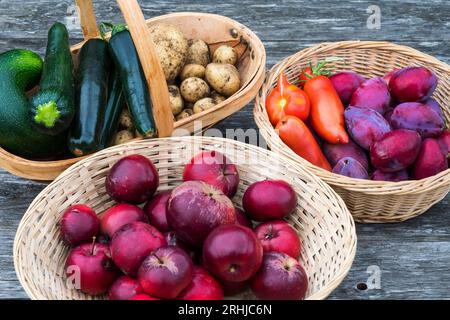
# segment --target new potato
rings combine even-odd
[[[226,45],[223,45],[216,49],[214,53],[213,58],[213,62],[216,63],[228,64],[235,65],[238,59],[238,55],[235,49],[231,47]]]
[[[186,65],[185,65],[180,75],[180,77],[182,81],[186,79],[191,77],[204,78],[205,76],[205,72],[206,70],[204,66],[197,64],[188,64]]]
[[[212,98],[207,97],[199,100],[194,104],[194,108],[193,109],[194,113],[199,113],[203,111],[211,108],[215,106],[215,104]]]
[[[206,68],[205,78],[212,88],[220,94],[226,97],[228,97],[232,95],[239,90],[240,86],[240,80],[238,70],[232,65],[228,64],[210,63]]]
[[[186,101],[194,103],[203,98],[209,96],[210,92],[210,89],[207,83],[203,80],[199,78],[195,77],[185,79],[181,84],[180,89],[182,96]]]
[[[188,50],[186,64],[196,64],[201,65],[205,67],[210,63],[210,51],[208,46],[203,40],[197,39],[192,39],[188,41]]]
[[[178,87],[174,85],[170,85],[169,87],[168,85],[169,95],[169,99],[172,112],[175,117],[177,115],[183,110],[184,106],[184,102],[179,89]]]

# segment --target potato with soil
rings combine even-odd
[[[226,100],[226,98],[215,91],[213,91],[210,96],[214,103],[214,104],[218,104]]]
[[[174,85],[170,85],[169,87],[168,85],[169,95],[169,99],[172,112],[172,113],[175,117],[177,115],[183,110],[184,106],[184,101],[181,95],[180,91],[178,87]]]
[[[178,116],[177,114],[176,120],[179,121],[183,119],[187,118],[193,115],[194,113],[192,109],[186,108],[188,109],[184,109]]]
[[[131,115],[128,109],[126,107],[122,112],[119,119],[119,126],[124,129],[126,129],[130,131],[132,131],[134,130],[134,126],[133,121],[131,117]]]
[[[115,134],[113,141],[113,145],[119,145],[127,142],[133,139],[134,139],[134,133],[128,130],[122,130]]]
[[[206,70],[204,66],[197,64],[188,64],[186,65],[185,65],[180,75],[180,79],[183,81],[188,78],[192,77],[203,78],[205,77],[205,72]]]
[[[223,45],[216,49],[213,56],[213,63],[229,64],[234,65],[236,64],[238,59],[238,55],[235,49],[230,46],[224,45]]]
[[[239,90],[240,86],[240,79],[238,70],[234,66],[229,64],[225,64],[211,63],[206,68],[206,72],[205,76],[207,81],[212,88],[220,94],[226,97],[228,97],[232,95]]]
[[[186,64],[196,64],[201,65],[205,67],[210,63],[210,51],[208,46],[203,40],[197,39],[192,39],[188,41],[188,48],[187,59]]]
[[[191,77],[184,80],[181,84],[180,89],[182,97],[187,101],[194,103],[203,98],[208,97],[210,93],[210,89],[207,83],[203,80],[199,78],[195,77]]]
[[[171,82],[179,75],[184,65],[185,65],[188,54],[189,46],[187,40],[179,29],[172,25],[164,23],[160,23],[151,27],[150,30],[151,36],[159,59],[167,81]]]
[[[207,97],[199,100],[194,104],[194,108],[193,109],[194,113],[199,113],[206,110],[211,108],[215,106],[215,104],[212,98]]]

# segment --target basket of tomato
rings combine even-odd
[[[254,116],[261,133],[271,149],[287,156],[303,165],[333,187],[344,200],[356,221],[368,223],[399,222],[420,215],[445,197],[450,190],[450,172],[447,159],[450,149],[450,132],[447,128],[450,120],[449,82],[450,66],[430,56],[408,47],[386,42],[360,41],[346,41],[334,43],[323,43],[301,51],[285,59],[271,69],[256,99]]]

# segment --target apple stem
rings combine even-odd
[[[95,245],[96,237],[94,236],[93,238],[91,250],[91,256],[93,256],[95,252]]]
[[[273,226],[271,223],[268,227],[268,232],[265,236],[266,239],[272,239],[273,237]]]
[[[229,270],[232,274],[233,273],[236,271],[236,266],[235,265],[231,265]]]

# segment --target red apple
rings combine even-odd
[[[171,191],[165,191],[159,193],[153,197],[150,201],[148,201],[144,208],[144,211],[149,219],[151,225],[155,226],[158,230],[162,232],[167,232],[171,230],[167,222],[166,212],[167,210],[167,203],[170,197]]]
[[[144,261],[138,271],[138,280],[145,293],[153,296],[166,299],[174,299],[189,285],[193,277],[193,264],[190,258],[182,249],[172,246],[164,246],[151,253]]]
[[[266,222],[257,226],[254,231],[257,237],[260,241],[262,245],[265,252],[273,251],[285,253],[294,258],[297,259],[300,257],[301,246],[299,237],[294,228],[288,223],[282,220],[276,220],[272,221]]]
[[[176,299],[183,300],[222,300],[224,296],[223,290],[219,282],[212,276],[203,268],[195,265],[193,274],[193,278],[191,282],[182,292]]]
[[[164,233],[164,236],[168,245],[177,247],[183,250],[190,256],[193,261],[194,262],[198,260],[199,258],[199,253],[198,251],[191,248],[185,243],[180,238],[175,232],[171,231]]]
[[[135,275],[144,259],[153,251],[162,246],[166,246],[166,241],[164,237],[157,229],[150,225],[140,222],[133,222],[120,228],[114,235],[111,241],[111,252],[113,261],[125,274],[133,276]]]
[[[235,210],[231,200],[218,189],[210,185],[200,181],[186,181],[173,190],[169,199],[167,210],[167,219],[170,227],[189,245],[195,247],[201,247],[205,239],[212,230],[221,225],[230,224],[234,224],[236,220]]]
[[[264,181],[256,182],[249,186],[245,192],[242,201],[244,210],[253,220],[260,221],[264,221],[276,219],[282,219],[294,211],[297,203],[297,197],[295,192],[289,184],[281,180],[266,180]]]
[[[247,290],[249,286],[249,281],[238,282],[234,282],[226,281],[221,280],[222,287],[226,296],[234,296],[239,294]]]
[[[239,225],[253,229],[253,224],[252,222],[247,216],[243,210],[239,208],[235,208],[236,219],[236,223]]]
[[[185,167],[183,174],[183,180],[188,181],[197,180],[205,182],[221,190],[226,195],[231,198],[236,194],[239,182],[239,174],[235,165],[224,155],[216,151],[205,151],[195,156]]]
[[[150,296],[146,294],[138,294],[128,300],[160,300],[160,299]]]
[[[97,236],[99,229],[99,221],[95,212],[89,206],[81,204],[71,206],[65,210],[60,221],[60,231],[62,239],[66,244],[74,246],[82,243],[91,242],[93,238]]]
[[[308,285],[308,280],[305,272],[303,268],[297,260],[283,253],[277,252],[269,252],[264,254],[264,258],[261,267],[258,272],[252,280],[251,287],[254,293],[259,299],[270,300],[295,300],[304,299]]]
[[[108,293],[109,300],[128,300],[133,297],[144,292],[140,286],[138,281],[128,276],[122,276],[116,280],[113,284],[109,290],[109,295]]]
[[[203,265],[213,274],[224,281],[241,282],[247,280],[253,276],[261,265],[263,253],[263,249],[261,244],[252,230],[248,228],[237,225],[225,225],[217,228],[210,233],[205,242],[203,248]]]
[[[142,209],[134,205],[124,203],[115,205],[103,213],[100,217],[100,229],[102,233],[107,235],[111,238],[118,229],[127,224],[136,221],[146,222],[148,221]]]
[[[67,277],[74,282],[75,286],[79,285],[78,289],[87,294],[94,295],[98,295],[106,293],[115,280],[119,277],[120,273],[111,258],[109,247],[103,244],[94,243],[92,244],[83,244],[71,250],[66,261],[65,269]]]
[[[157,170],[153,163],[143,155],[133,155],[127,156],[119,160],[111,169],[106,177],[105,186],[108,193],[112,198],[119,202],[126,202],[136,204],[143,203],[152,197],[159,185],[159,178]]]

